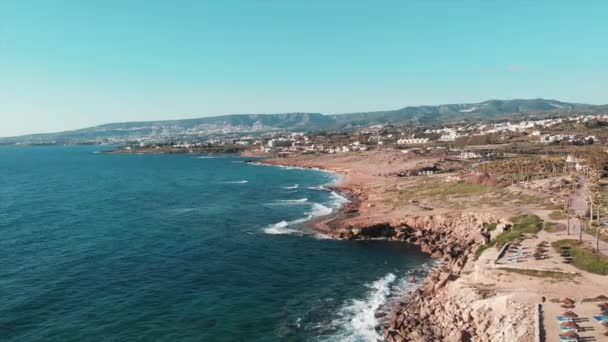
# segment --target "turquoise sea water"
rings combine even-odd
[[[370,341],[378,338],[374,311],[405,286],[405,278],[430,261],[417,248],[401,243],[378,241],[337,241],[314,235],[303,223],[312,217],[330,214],[344,203],[344,198],[321,187],[336,181],[334,175],[324,172],[245,164],[243,158],[188,155],[114,155],[93,153],[104,147],[82,146],[78,147],[0,147],[0,341],[127,341],[132,340],[177,341]]]

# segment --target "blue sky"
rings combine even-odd
[[[301,111],[331,113],[392,109],[410,105],[473,102],[494,98],[552,98],[560,100],[600,104],[608,103],[608,1],[456,1],[438,0],[400,1],[258,0],[224,1],[48,0],[44,1],[0,0],[0,136],[57,131],[119,121],[187,118],[235,113],[267,113]]]

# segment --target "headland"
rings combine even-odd
[[[559,214],[568,192],[575,188],[575,195],[584,196],[584,178],[573,180],[566,172],[521,182],[509,181],[480,167],[438,155],[420,155],[393,150],[378,150],[347,154],[292,155],[286,158],[264,159],[260,163],[330,170],[342,175],[344,179],[334,187],[350,196],[351,202],[336,216],[314,222],[314,229],[333,238],[346,239],[386,238],[419,245],[424,252],[441,261],[417,290],[403,294],[393,307],[381,309],[390,315],[378,315],[379,327],[387,341],[539,341],[556,338],[561,331],[554,317],[561,315],[560,299],[571,299],[578,303],[579,313],[591,317],[597,301],[605,295],[606,276],[585,269],[575,262],[568,262],[560,251],[560,244],[581,237],[580,249],[587,251],[593,237],[583,232],[578,233],[574,218],[566,232],[566,216]],[[598,325],[578,333],[599,340],[605,338],[603,329]]]

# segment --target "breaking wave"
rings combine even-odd
[[[316,217],[325,216],[331,214],[333,210],[332,209],[320,204],[316,203],[314,203],[310,214],[312,217]]]
[[[338,313],[338,318],[331,323],[341,331],[336,338],[341,341],[382,341],[383,339],[381,335],[377,330],[379,326],[379,322],[375,315],[376,311],[387,302],[387,300],[391,293],[391,286],[397,279],[396,274],[390,273],[372,283],[365,286],[369,288],[364,299],[352,299],[342,307]]]
[[[221,182],[224,184],[244,184],[249,182],[246,180],[238,180],[236,181],[231,181]]]
[[[303,232],[297,229],[289,228],[289,227],[300,224],[304,223],[314,218],[328,215],[332,213],[333,209],[327,207],[321,204],[313,203],[311,210],[305,217],[291,221],[282,221],[269,226],[263,229],[264,233],[277,235],[278,234],[303,234]]]
[[[306,198],[300,198],[302,199],[284,200],[279,200],[268,203],[266,204],[269,205],[293,205],[304,204],[308,202],[308,199]]]
[[[289,228],[290,223],[286,221],[282,221],[280,222],[272,225],[266,228],[264,228],[264,232],[268,234],[278,235],[283,234],[291,234],[298,233],[298,231],[293,229],[289,229],[288,226]]]
[[[329,197],[333,200],[332,205],[334,208],[338,208],[350,202],[347,198],[341,195],[334,191],[332,191]]]
[[[363,299],[352,299],[345,303],[339,310],[336,319],[331,322],[332,327],[338,332],[327,341],[349,341],[353,342],[366,341],[385,341],[380,331],[381,320],[386,320],[390,318],[391,310],[402,296],[420,287],[424,280],[431,270],[437,266],[438,261],[432,261],[424,264],[419,268],[409,270],[398,276],[391,273],[365,286],[369,289]],[[381,311],[387,307],[389,311]],[[383,315],[375,315],[380,311]]]
[[[281,187],[284,189],[297,189],[299,186],[299,184],[295,184],[292,186]]]

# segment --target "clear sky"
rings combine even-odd
[[[305,0],[195,0],[191,1],[131,0],[0,0],[0,136],[56,131],[120,121],[187,118],[235,113],[268,113],[301,111],[331,113],[392,109],[410,105],[472,102],[495,98],[551,98],[560,100],[600,104],[608,103],[608,1],[513,1],[467,1],[429,0],[407,1]]]

